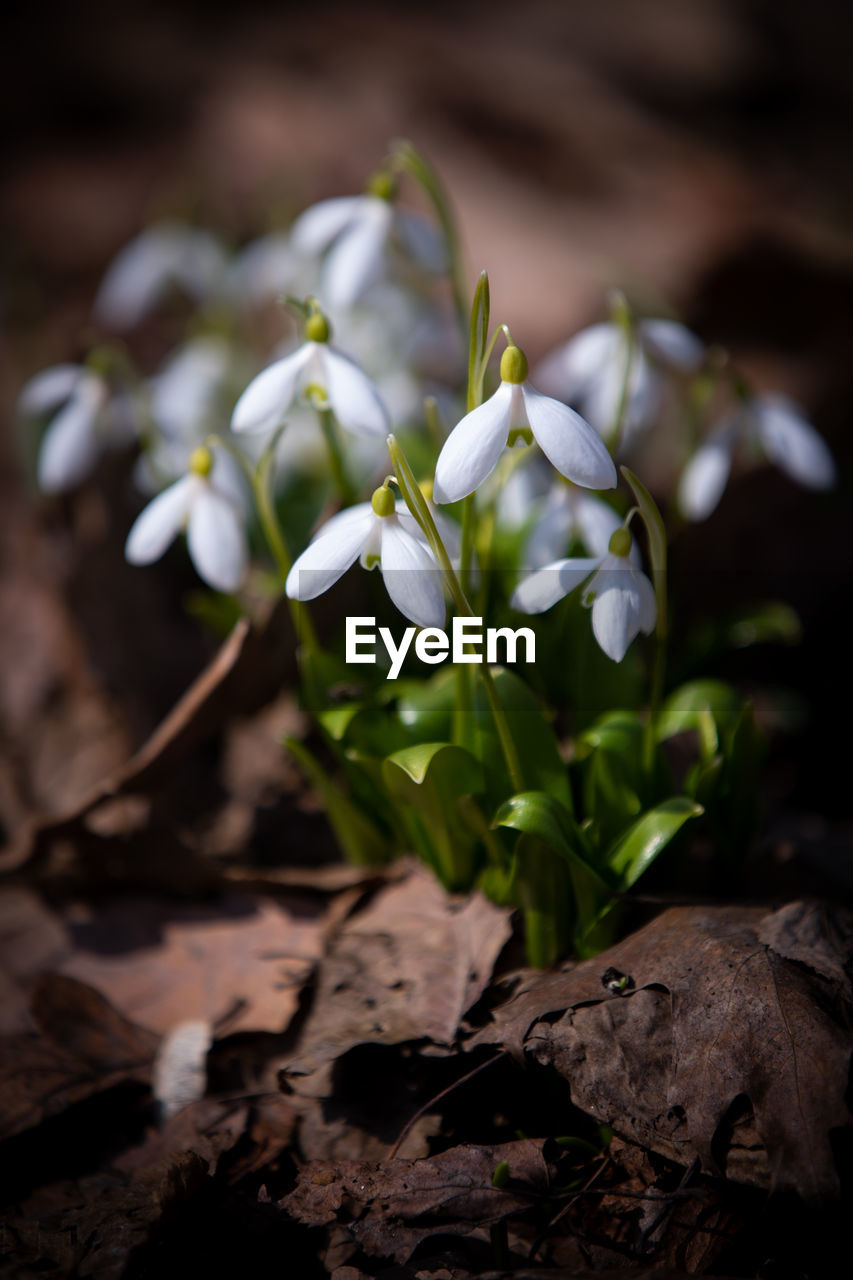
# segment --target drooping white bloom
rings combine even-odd
[[[204,335],[192,339],[171,356],[160,371],[149,380],[151,396],[151,413],[159,430],[171,440],[195,444],[220,425],[215,419],[217,409],[223,407],[230,362],[229,345],[218,336]]]
[[[237,302],[252,306],[258,306],[288,293],[298,292],[301,286],[310,287],[309,281],[302,279],[303,273],[292,247],[289,233],[282,231],[275,231],[255,239],[242,248],[229,268],[227,284],[228,295]]]
[[[179,287],[195,303],[204,303],[224,286],[228,261],[221,245],[213,233],[174,221],[161,221],[147,228],[129,242],[115,257],[103,278],[95,299],[94,313],[97,320],[112,330],[123,331],[133,328],[151,313],[171,287]]]
[[[228,482],[223,483],[220,452],[202,447],[194,451],[186,474],[155,497],[138,516],[129,533],[125,547],[125,557],[133,565],[148,565],[162,556],[181,531],[186,530],[189,554],[195,568],[201,578],[217,591],[232,592],[240,586],[248,567],[248,542],[244,522],[244,514]]]
[[[492,472],[507,445],[535,440],[557,470],[576,483],[589,488],[609,488],[616,485],[617,479],[614,463],[600,437],[585,420],[565,405],[538,392],[527,381],[527,361],[518,347],[508,345],[501,359],[501,385],[489,399],[462,418],[445,442],[436,466],[434,496],[438,503],[454,502],[474,492]]]
[[[359,559],[365,569],[379,567],[391,600],[403,615],[419,626],[441,626],[445,617],[445,605],[439,573],[433,557],[418,538],[404,527],[397,513],[393,496],[387,488],[379,488],[370,502],[362,503],[340,512],[323,525],[307,548],[295,561],[286,580],[285,591],[290,598],[308,602],[328,590]]]
[[[574,541],[580,542],[592,555],[602,556],[607,553],[612,535],[622,525],[622,518],[607,502],[582,489],[558,483],[551,488],[529,537],[523,555],[524,562],[531,568],[538,568],[552,562]],[[631,552],[632,560],[639,564],[639,553],[634,545]]]
[[[620,528],[611,536],[608,553],[592,558],[573,558],[558,560],[534,572],[519,583],[509,601],[512,607],[528,614],[544,612],[589,578],[582,600],[585,607],[591,607],[593,633],[600,647],[613,661],[621,662],[638,631],[649,635],[657,622],[657,604],[654,589],[648,578],[631,560],[632,540],[627,530]]]
[[[230,428],[236,432],[270,433],[277,428],[301,395],[309,393],[315,405],[328,405],[343,428],[358,435],[385,437],[390,430],[390,420],[384,404],[374,384],[354,361],[328,343],[329,326],[322,314],[314,313],[306,323],[306,342],[294,352],[270,365],[251,382],[235,405]]]
[[[41,441],[38,458],[37,477],[40,489],[47,493],[58,493],[72,489],[90,474],[104,449],[127,443],[135,433],[135,417],[130,400],[124,395],[111,396],[110,389],[104,378],[84,366],[61,364],[41,371],[26,384],[20,394],[16,410],[26,419],[52,414]]]
[[[314,256],[325,254],[320,287],[321,300],[333,310],[350,307],[386,274],[389,252],[397,246],[426,272],[439,273],[447,268],[446,253],[440,235],[432,223],[417,213],[399,208],[394,202],[394,183],[390,176],[380,173],[373,178],[365,195],[324,200],[306,210],[295,222],[291,230],[291,244],[296,253]]]
[[[613,323],[599,323],[585,329],[546,357],[536,369],[537,382],[550,394],[578,406],[586,418],[606,440],[615,431],[622,398],[629,352],[629,342],[624,326]],[[621,427],[622,442],[651,425],[660,409],[667,377],[671,373],[691,374],[699,370],[706,350],[700,340],[682,325],[663,319],[645,319],[637,322],[633,331],[633,347],[627,381]]]
[[[793,401],[779,394],[763,394],[751,398],[735,413],[714,429],[690,461],[681,476],[678,493],[679,507],[690,520],[698,521],[707,518],[717,506],[729,477],[735,451],[740,444],[759,451],[800,484],[816,490],[829,489],[836,481],[836,471],[832,456],[824,441]]]

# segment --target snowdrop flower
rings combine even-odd
[[[300,267],[292,248],[289,234],[283,231],[276,231],[253,240],[240,251],[229,269],[227,285],[229,296],[239,303],[251,306],[259,306],[284,294],[296,292],[301,275]]]
[[[364,195],[324,200],[306,210],[295,222],[291,230],[291,244],[296,253],[314,256],[325,253],[320,290],[323,301],[334,310],[349,308],[384,276],[389,250],[396,244],[427,272],[438,274],[447,268],[446,253],[440,236],[433,224],[419,214],[398,208],[394,202],[397,187],[390,174],[380,172],[371,179]]]
[[[621,402],[630,342],[626,328],[622,323],[599,323],[585,329],[545,358],[536,371],[537,380],[548,393],[578,405],[586,418],[606,440],[615,431]],[[651,425],[660,408],[668,373],[694,374],[705,359],[703,343],[681,324],[661,319],[646,319],[636,322],[633,331],[633,347],[622,419],[622,442]]]
[[[500,367],[501,385],[491,398],[467,414],[456,426],[445,443],[436,465],[434,497],[438,503],[454,502],[473,493],[493,471],[505,447],[535,440],[557,470],[576,483],[590,488],[610,488],[617,484],[615,466],[602,440],[587,422],[567,406],[536,391],[527,381],[528,361],[519,348],[509,344],[503,354]]]
[[[270,365],[251,382],[236,404],[231,423],[233,432],[271,432],[279,426],[300,395],[310,400],[319,408],[330,407],[342,427],[356,434],[385,438],[390,429],[390,422],[386,408],[374,384],[354,361],[329,344],[330,328],[324,315],[317,310],[308,317],[305,326],[306,342],[294,352]]]
[[[604,556],[608,551],[611,537],[622,524],[622,517],[605,501],[581,489],[560,483],[553,486],[547,497],[525,548],[524,559],[530,568],[539,568],[554,560],[574,541],[580,542],[593,556]],[[632,560],[639,564],[639,551],[633,546],[631,553]]]
[[[600,647],[613,661],[621,662],[629,646],[638,633],[650,634],[655,627],[657,615],[656,597],[651,581],[630,561],[633,541],[628,530],[621,526],[611,536],[607,554],[593,558],[575,558],[559,560],[538,570],[520,582],[510,600],[511,607],[529,614],[544,612],[589,578],[582,600],[585,607],[591,607],[593,633]]]
[[[740,442],[758,450],[800,484],[816,490],[828,489],[835,483],[836,471],[830,451],[821,437],[792,401],[780,394],[765,394],[753,397],[715,429],[689,462],[682,475],[679,486],[678,499],[681,510],[692,521],[704,520],[716,508],[728,480],[735,450]]]
[[[90,474],[105,448],[128,442],[134,436],[135,416],[127,396],[110,398],[110,387],[101,375],[84,366],[61,364],[42,371],[33,377],[22,390],[17,405],[18,412],[25,418],[53,414],[41,440],[37,468],[38,485],[43,492],[58,493],[72,489]]]
[[[445,618],[445,605],[439,573],[434,559],[418,538],[406,529],[397,513],[394,496],[385,485],[375,491],[370,502],[358,504],[335,515],[320,529],[308,547],[295,561],[286,580],[285,591],[290,598],[305,601],[312,600],[330,588],[358,559],[367,570],[379,566],[390,597],[400,612],[418,626],[441,626]]]
[[[128,535],[125,547],[125,557],[133,565],[147,565],[159,559],[182,530],[186,529],[189,554],[199,576],[214,589],[230,593],[238,588],[246,573],[248,562],[248,546],[243,514],[228,483],[221,480],[221,460],[213,451],[203,446],[192,452],[187,473],[152,500],[138,516]]]
[[[151,313],[171,287],[178,286],[196,303],[204,303],[224,285],[227,263],[223,248],[212,233],[174,221],[162,221],[146,229],[129,242],[117,255],[108,269],[96,295],[94,309],[95,318],[112,330],[124,331],[135,327]]]

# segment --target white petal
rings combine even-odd
[[[37,467],[39,487],[46,493],[61,492],[75,486],[90,473],[101,451],[101,444],[97,432],[97,418],[103,404],[106,393],[105,387],[96,377],[79,379],[76,391],[49,425],[41,441]]]
[[[237,401],[231,420],[231,431],[271,432],[281,423],[294,400],[300,375],[315,354],[316,344],[308,342],[304,344],[294,352],[269,366],[252,381]]]
[[[406,251],[416,263],[425,271],[432,274],[440,274],[448,269],[447,253],[444,239],[438,227],[424,216],[411,211],[397,209],[394,219],[394,227]]]
[[[718,504],[730,474],[732,457],[736,436],[733,426],[717,430],[697,451],[682,474],[678,489],[678,505],[685,516],[690,520],[699,521],[708,517]]]
[[[612,366],[621,367],[624,362],[624,336],[617,327],[609,323],[600,323],[584,329],[572,339],[545,357],[535,370],[535,380],[547,393],[569,401],[585,393],[590,383]]]
[[[291,229],[290,240],[294,252],[298,254],[315,255],[323,252],[357,214],[364,196],[351,196],[324,200],[308,208],[295,221]]]
[[[557,470],[577,484],[598,489],[614,487],[617,482],[616,470],[607,448],[593,428],[578,414],[560,402],[539,393],[527,383],[522,388],[527,416],[536,441]]]
[[[573,497],[575,524],[581,540],[589,551],[598,555],[607,555],[611,536],[622,523],[622,518],[608,503],[590,494],[577,492]],[[632,545],[632,556],[639,556],[636,545]]]
[[[543,511],[532,531],[526,546],[523,557],[525,565],[530,568],[542,567],[556,560],[566,550],[575,526],[574,504],[566,487],[561,482],[552,488],[545,503]]]
[[[210,232],[194,228],[185,229],[180,255],[173,272],[174,280],[181,284],[189,297],[201,304],[216,291],[217,287],[224,283],[227,271],[227,258],[217,238]]]
[[[28,381],[20,392],[17,404],[18,413],[27,416],[37,415],[53,409],[71,396],[82,379],[93,376],[78,365],[70,364],[60,364],[41,371]]]
[[[200,338],[186,344],[151,381],[151,411],[159,427],[168,436],[189,442],[206,433],[213,425],[208,419],[223,388],[228,366],[228,349],[225,343],[216,338]]]
[[[370,505],[366,503],[338,514],[324,526],[294,563],[288,575],[285,586],[286,594],[291,598],[305,601],[314,599],[334,584],[355,562],[377,519]]]
[[[248,519],[252,506],[246,477],[241,466],[231,452],[223,446],[214,445],[211,451],[213,458],[213,468],[210,475],[210,483],[215,490],[228,500],[235,509]]]
[[[492,472],[506,445],[509,431],[513,386],[503,381],[499,388],[489,399],[462,418],[444,444],[436,465],[434,488],[434,500],[439,503],[454,502],[474,492]]]
[[[461,526],[434,506],[433,502],[427,502],[440,537],[454,566],[458,561],[461,553]],[[421,527],[409,511],[404,501],[400,500],[395,504],[396,515],[402,528],[429,550],[429,545]]]
[[[125,546],[125,557],[131,564],[142,565],[152,563],[160,558],[183,527],[192,504],[198,482],[198,477],[187,475],[155,497],[143,510],[137,518],[128,535]]]
[[[445,619],[446,610],[439,572],[433,558],[417,540],[403,529],[394,516],[382,519],[381,556],[381,571],[386,588],[393,603],[406,617],[419,626],[441,626]]]
[[[634,581],[639,597],[638,621],[640,630],[646,635],[650,634],[655,628],[657,620],[657,600],[654,588],[650,580],[640,570],[635,570]]]
[[[580,585],[602,562],[597,558],[574,558],[559,560],[538,570],[520,582],[513,593],[510,602],[512,608],[528,614],[544,612]]]
[[[635,593],[611,585],[597,595],[592,607],[592,625],[595,638],[606,655],[616,662],[621,662],[631,642],[637,634],[639,602]]]
[[[660,371],[653,369],[641,351],[635,348],[632,357],[621,427],[620,438],[623,445],[633,434],[650,426],[660,406],[662,379]],[[614,362],[604,368],[597,379],[590,383],[582,399],[583,411],[593,427],[607,439],[614,430],[622,399],[625,373],[624,365]]]
[[[832,456],[823,439],[792,402],[785,397],[768,395],[754,399],[751,410],[760,439],[768,458],[799,483],[814,489],[827,489],[835,483],[836,471]]]
[[[274,232],[255,240],[244,247],[229,270],[229,292],[231,297],[251,305],[257,305],[294,289],[299,275],[299,269],[289,236],[283,232]]]
[[[388,413],[375,385],[354,361],[334,348],[323,344],[318,347],[325,375],[328,400],[341,426],[357,434],[380,436],[384,439],[392,428]]]
[[[246,533],[241,515],[228,498],[217,492],[210,483],[202,481],[192,501],[187,531],[187,540],[190,557],[200,577],[214,589],[225,592],[236,591],[245,576],[248,563],[248,547]]]
[[[673,321],[662,319],[647,319],[641,321],[638,326],[640,341],[652,358],[663,364],[687,373],[695,372],[701,366],[705,353],[704,344],[683,325]]]
[[[382,274],[383,260],[393,214],[390,204],[380,198],[364,196],[360,204],[357,217],[338,238],[326,257],[322,279],[322,297],[333,308],[347,308],[353,305]]]
[[[131,240],[114,258],[103,279],[96,296],[93,308],[95,317],[110,328],[121,330],[134,327],[153,309],[168,284],[179,270],[187,228],[176,222],[163,222],[150,227]]]

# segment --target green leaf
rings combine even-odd
[[[318,716],[320,723],[336,742],[343,741],[360,751],[382,758],[410,743],[410,736],[394,715],[361,701],[356,701],[327,709]]]
[[[359,865],[373,865],[387,861],[391,853],[388,840],[375,825],[337,786],[323,767],[305,745],[296,739],[289,737],[283,740],[283,744],[299,762],[323,800],[330,825],[341,848],[348,860]]]
[[[707,679],[690,682],[681,686],[670,695],[664,704],[658,721],[657,734],[661,741],[683,732],[694,730],[702,732],[704,715],[710,712],[719,734],[732,728],[738,719],[743,703],[742,698],[733,687],[721,681]]]
[[[504,711],[510,732],[520,759],[525,779],[531,790],[543,790],[552,795],[571,813],[573,806],[567,767],[561,757],[556,737],[541,703],[519,676],[507,669],[495,668],[492,673],[497,697]],[[478,679],[473,690],[472,711],[467,723],[460,727],[463,744],[487,767],[490,798],[497,804],[515,790],[509,775],[487,696]]]
[[[688,797],[678,796],[670,799],[643,814],[608,850],[603,860],[618,880],[619,890],[624,891],[631,887],[652,864],[687,821],[702,814],[703,808]]]
[[[578,739],[585,815],[592,820],[597,846],[606,848],[626,826],[636,818],[643,808],[641,798],[644,782],[643,748],[644,738],[644,724],[637,713],[626,710],[615,710],[598,718]]]
[[[389,686],[389,693],[396,693],[397,716],[414,742],[423,742],[447,740],[451,734],[456,685],[455,674],[452,668],[448,667],[425,681],[398,682],[398,687],[396,691]]]
[[[405,748],[392,754],[383,762],[382,771],[385,784],[416,850],[450,890],[470,888],[476,868],[477,837],[459,812],[457,801],[463,795],[482,793],[485,786],[482,767],[472,755],[462,748],[448,743],[427,743]]]

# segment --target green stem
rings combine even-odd
[[[463,499],[460,559],[460,571],[462,587],[466,594],[471,591],[471,573],[473,560],[474,542],[474,498],[472,494]]]
[[[398,485],[409,510],[423,530],[458,612],[465,617],[475,616],[452,565],[428,505],[419,487],[403,450],[394,436],[389,434],[388,445]],[[488,664],[484,662],[478,666],[490,705],[509,773],[516,791],[524,790],[524,780],[520,762],[504,711],[499,699]]]
[[[272,492],[271,478],[274,450],[267,450],[260,460],[252,478],[252,486],[259,518],[266,538],[274,557],[283,586],[292,566],[292,560],[276,515]],[[302,603],[287,596],[287,600],[297,637],[308,650],[314,652],[319,651],[319,644],[310,614]]]
[[[432,205],[440,224],[448,254],[450,278],[454,304],[462,332],[467,332],[467,289],[456,224],[445,189],[434,169],[408,140],[401,139],[392,144],[391,165],[395,169],[405,171],[418,182]]]
[[[335,417],[331,410],[318,408],[317,413],[328,451],[332,478],[343,507],[351,505],[355,499],[355,491],[347,476],[343,458],[337,436],[337,425]]]

